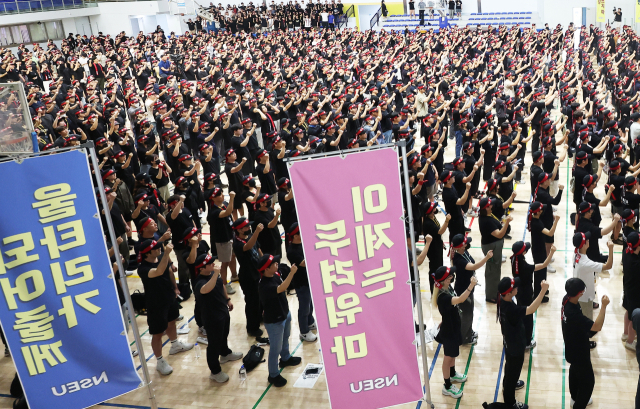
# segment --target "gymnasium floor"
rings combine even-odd
[[[292,354],[302,357],[302,365],[284,370],[282,374],[290,382],[282,389],[268,388],[266,363],[259,365],[242,384],[237,375],[241,361],[223,364],[221,368],[231,376],[227,384],[218,384],[209,380],[204,349],[199,360],[192,351],[168,357],[168,344],[164,349],[168,361],[174,368],[173,374],[164,377],[156,371],[145,316],[137,317],[149,370],[159,407],[174,409],[199,408],[330,408],[324,372],[313,389],[292,388],[307,363],[319,363],[318,343],[300,343],[297,322],[297,297],[291,294],[288,298],[293,318],[290,342]],[[520,378],[526,382],[526,388],[517,392],[517,399],[529,404],[533,408],[569,408],[568,365],[564,359],[564,350],[560,322],[560,308],[565,280],[572,275],[573,247],[571,243],[573,228],[568,218],[573,208],[568,188],[572,163],[568,158],[560,167],[560,181],[566,188],[557,212],[561,218],[555,237],[556,252],[554,265],[558,272],[547,275],[550,283],[550,302],[542,305],[535,316],[534,335],[538,346],[527,353]],[[464,396],[458,401],[442,395],[442,349],[434,342],[427,344],[432,399],[436,408],[481,408],[482,402],[501,401],[502,349],[502,336],[495,318],[496,306],[484,302],[484,286],[476,288],[474,328],[479,334],[478,344],[473,347],[462,346],[456,364],[457,371],[468,374],[468,380],[464,385]],[[593,408],[633,408],[638,376],[638,366],[634,353],[624,348],[620,339],[624,312],[621,306],[622,291],[621,246],[615,246],[614,268],[609,273],[599,275],[597,286],[598,297],[607,294],[611,299],[603,330],[595,338],[599,345],[591,353],[596,379]],[[237,283],[233,283],[236,293],[231,296],[235,308],[231,313],[229,344],[232,350],[246,353],[254,340],[246,335],[242,293]],[[143,388],[95,407],[104,408],[134,408],[149,407],[148,389]],[[515,204],[511,235],[513,239],[505,242],[505,255],[510,256],[512,243],[523,238],[528,241],[531,237],[525,230],[527,204]],[[8,396],[9,385],[15,373],[11,359],[2,357],[0,361],[0,408],[11,408],[12,400]],[[437,309],[431,309],[426,264],[421,269],[422,290],[425,321],[429,328],[441,321]],[[194,343],[198,334],[193,317],[193,297],[182,304],[184,319],[178,327],[187,326],[191,332],[178,338]],[[470,253],[477,260],[482,258],[477,221],[473,220],[471,236],[474,240]],[[522,176],[528,183],[517,185],[517,200],[528,200],[530,193],[528,173]],[[140,279],[135,275],[127,279],[131,290],[143,288]],[[428,408],[423,404],[412,403],[399,406],[403,409]],[[603,225],[610,220],[610,208],[602,208]],[[511,276],[509,261],[503,264],[502,276]],[[597,187],[597,196],[604,197],[603,182]],[[485,283],[482,269],[477,272],[480,284]],[[452,160],[453,149],[450,145],[445,159]],[[530,166],[531,156],[527,153],[526,168]],[[604,238],[599,246],[606,251],[606,242]],[[133,345],[133,335],[128,335]]]

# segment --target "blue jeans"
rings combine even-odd
[[[455,136],[456,144],[455,149],[455,153],[456,157],[461,157],[462,148],[463,142],[463,136],[461,132],[460,131],[456,131]]]
[[[378,143],[382,144],[386,144],[391,142],[392,138],[392,130],[389,130],[382,133],[382,135],[378,137]]]
[[[289,339],[291,327],[291,314],[289,312],[285,320],[275,323],[264,324],[269,337],[270,345],[268,359],[268,366],[269,376],[273,378],[278,376],[279,374],[278,358],[280,357],[284,361],[288,360],[291,356],[289,350]]]
[[[313,316],[313,306],[312,299],[309,286],[305,286],[296,288],[296,293],[299,303],[298,316],[299,328],[301,334],[305,334],[309,332],[309,326],[315,322]]]

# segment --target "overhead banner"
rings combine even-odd
[[[2,292],[0,303],[0,321],[30,409],[47,409],[56,408],[77,409],[89,407],[136,389],[141,383],[130,350],[103,233],[86,154],[82,151],[72,151],[0,164],[0,246],[0,285]]]
[[[289,170],[294,193],[307,270],[312,294],[331,405],[333,409],[380,408],[420,400],[423,395],[415,339],[410,280],[398,156],[396,149],[388,148],[330,157],[292,162]]]
[[[605,8],[605,0],[596,0],[596,22],[604,22],[606,21]]]
[[[638,23],[640,22],[640,0],[636,0],[635,11],[635,22]]]

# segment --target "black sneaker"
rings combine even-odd
[[[544,296],[542,300],[542,303],[548,303],[549,301],[549,297],[545,296]]]
[[[264,332],[263,331],[262,329],[258,328],[258,329],[250,331],[248,330],[247,332],[249,336],[258,337],[262,336]]]
[[[517,390],[523,389],[525,386],[525,382],[521,380],[518,380],[518,381],[515,388]]]
[[[300,357],[297,357],[291,356],[288,360],[284,361],[281,358],[279,362],[279,367],[284,368],[290,366],[296,366],[300,364],[302,360]]]
[[[597,347],[597,343],[594,341],[590,341],[590,349],[595,349]]]
[[[283,387],[287,384],[287,380],[283,377],[280,375],[279,375],[275,377],[268,377],[268,382],[274,386],[277,387]]]
[[[504,239],[511,240],[512,238],[513,237],[508,234],[505,234],[503,237]]]

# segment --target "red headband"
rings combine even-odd
[[[503,296],[504,296],[513,290],[515,283],[514,279],[512,278],[511,277],[511,282],[510,287],[509,289],[501,293],[499,293]]]
[[[142,225],[140,229],[141,230],[145,229],[151,222],[153,220],[152,218],[148,218]]]
[[[203,262],[195,267],[196,271],[196,272],[201,268],[208,264],[208,263],[212,258],[212,256],[207,254]]]
[[[442,283],[443,281],[447,279],[447,278],[450,274],[450,268],[447,268],[442,278],[440,279],[436,279],[435,276],[435,272],[434,275],[434,284],[438,289],[442,289],[443,288]]]
[[[261,272],[267,269],[272,263],[272,262],[274,259],[273,255],[269,255],[269,258],[265,264],[257,270]]]

